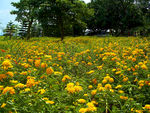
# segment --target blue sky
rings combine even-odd
[[[14,9],[15,8],[11,6],[11,2],[17,2],[20,0],[0,0],[0,34],[2,34],[2,29],[6,27],[7,23],[11,20],[14,22],[16,16],[14,15],[10,15],[10,11]],[[87,3],[91,1],[89,0],[83,0]]]

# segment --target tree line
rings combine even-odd
[[[18,2],[12,2],[11,5],[17,9],[10,12],[11,14],[16,15],[16,21],[20,22],[20,27],[19,34],[23,37],[27,39],[34,36],[50,36],[61,37],[61,40],[63,40],[65,36],[75,36],[84,35],[87,28],[90,32],[87,35],[92,35],[104,33],[108,31],[112,35],[117,36],[124,35],[122,36],[129,35],[141,35],[148,36],[150,32],[150,0],[91,0],[91,2],[87,4],[81,0],[21,0]],[[6,28],[10,27],[9,23]],[[9,32],[11,30],[5,30]]]

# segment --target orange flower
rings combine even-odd
[[[5,74],[0,74],[0,81],[1,81],[7,77]]]
[[[8,92],[11,94],[15,94],[15,91],[13,87],[5,87],[2,93],[2,94],[6,94]]]
[[[55,71],[50,67],[46,69],[46,73],[49,75],[50,75]]]

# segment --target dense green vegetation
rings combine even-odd
[[[48,36],[59,37],[63,40],[64,36],[76,36],[85,35],[85,30],[86,31],[89,30],[89,32],[86,32],[87,35],[98,35],[107,34],[117,36],[148,36],[150,32],[150,0],[91,0],[91,2],[87,4],[81,0],[21,0],[18,2],[12,2],[11,5],[17,9],[10,12],[18,17],[15,18],[21,25],[19,34],[24,38],[30,39],[30,37]]]

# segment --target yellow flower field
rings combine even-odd
[[[62,42],[55,38],[51,39],[46,37],[41,39],[35,38],[29,41],[20,40],[0,41],[0,113],[149,113],[150,111],[150,41],[145,38],[125,37],[111,37],[107,38],[91,37],[78,37],[74,38],[68,37]]]

